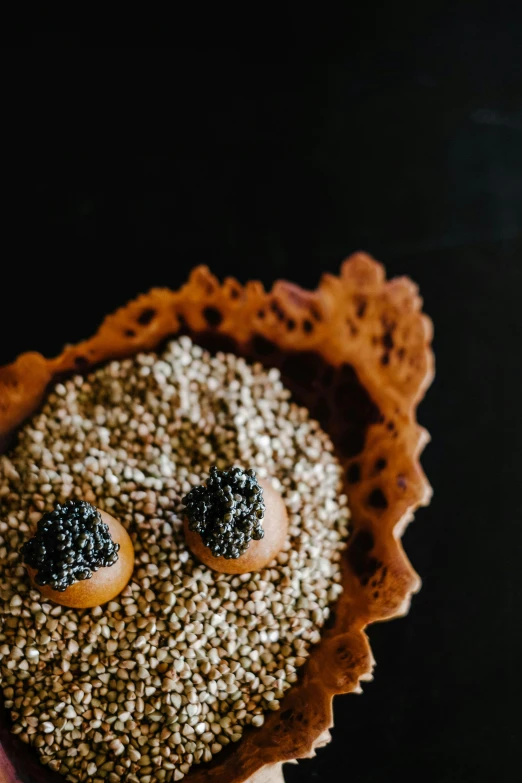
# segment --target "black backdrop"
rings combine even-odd
[[[437,378],[418,414],[433,436],[422,461],[436,494],[429,509],[420,511],[405,535],[405,547],[424,584],[407,618],[369,629],[377,664],[374,683],[364,685],[364,695],[337,699],[332,744],[312,760],[287,769],[288,782],[347,779],[362,783],[392,781],[507,781],[520,767],[519,749],[522,635],[517,612],[521,604],[520,555],[520,505],[516,469],[520,467],[519,361],[522,236],[522,94],[520,17],[512,12],[483,14],[471,3],[465,12],[416,11],[414,16],[360,13],[327,44],[263,54],[226,49],[61,49],[65,34],[28,39],[29,46],[4,51],[2,165],[0,363],[11,361],[21,350],[36,349],[49,356],[94,331],[103,315],[153,285],[179,286],[194,263],[208,263],[216,274],[272,281],[280,276],[314,287],[322,271],[336,271],[342,258],[360,248],[385,261],[389,275],[407,274],[420,284],[427,312],[434,318]]]

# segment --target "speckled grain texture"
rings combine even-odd
[[[228,350],[281,369],[283,380],[299,403],[306,405],[332,438],[345,471],[354,530],[344,563],[344,592],[337,605],[334,622],[310,656],[299,681],[285,697],[280,712],[270,714],[262,728],[247,733],[239,745],[218,755],[210,764],[194,770],[184,779],[195,782],[234,783],[281,780],[281,762],[308,756],[327,739],[332,722],[332,696],[360,689],[360,681],[371,677],[372,659],[364,628],[368,623],[404,614],[420,581],[403,552],[399,537],[416,508],[429,502],[431,491],[417,459],[429,436],[415,421],[416,407],[433,377],[432,324],[421,312],[421,302],[414,284],[405,277],[386,282],[383,267],[362,252],[343,262],[340,277],[324,275],[316,292],[306,292],[295,285],[280,281],[267,293],[257,281],[243,287],[229,278],[221,286],[206,267],[198,267],[180,290],[155,289],[106,318],[96,336],[78,345],[66,348],[58,358],[49,360],[36,353],[23,354],[16,362],[0,370],[0,441],[6,446],[10,433],[38,407],[48,383],[65,373],[85,370],[98,363],[156,348],[165,338],[185,332],[205,347]],[[63,779],[40,766],[29,750],[9,734],[5,712],[0,713],[1,742],[21,781],[55,782]],[[17,781],[8,764],[0,764],[0,783]]]

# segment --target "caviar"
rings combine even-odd
[[[206,485],[193,488],[183,499],[186,509],[189,529],[199,533],[205,545],[210,548],[214,556],[221,556],[227,559],[239,558],[247,549],[252,539],[259,540],[264,537],[262,522],[265,510],[262,489],[257,481],[255,471],[234,467],[229,470],[219,471],[216,467],[212,467]]]
[[[24,544],[20,550],[24,563],[38,571],[34,579],[40,586],[49,585],[52,589],[62,592],[75,582],[90,578],[99,568],[112,566],[118,559],[119,544],[113,542],[107,525],[103,522],[100,512],[88,502],[73,500],[62,505],[57,504],[52,512],[47,513],[39,520],[36,535]]]

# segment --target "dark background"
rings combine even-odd
[[[419,420],[433,435],[422,462],[436,493],[429,509],[420,511],[405,535],[405,547],[424,584],[407,618],[369,629],[377,664],[374,683],[364,685],[364,695],[337,699],[332,744],[312,760],[286,770],[289,783],[349,779],[357,783],[505,781],[520,774],[520,663],[522,659],[520,552],[520,375],[522,252],[522,20],[519,12],[468,4],[464,10],[399,12],[357,12],[328,39],[303,45],[297,32],[285,50],[76,48],[61,49],[65,35],[28,37],[27,46],[4,51],[1,169],[1,235],[0,364],[31,348],[50,355],[94,332],[103,315],[154,285],[178,286],[196,263],[207,263],[218,276],[258,277],[268,284],[280,276],[314,288],[323,271],[336,271],[345,255],[362,248],[384,261],[390,276],[406,273],[419,283],[427,312],[434,320],[437,377],[419,411]]]

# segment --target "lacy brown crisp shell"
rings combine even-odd
[[[344,261],[340,276],[324,275],[316,292],[306,292],[296,285],[280,280],[268,294],[258,281],[242,286],[230,277],[221,285],[206,267],[197,267],[181,290],[154,289],[106,318],[94,338],[66,348],[59,357],[49,360],[37,353],[24,353],[12,364],[0,369],[0,438],[5,449],[13,430],[37,409],[50,382],[67,373],[88,371],[95,364],[157,348],[163,340],[184,333],[209,349],[230,351],[280,369],[285,383],[331,436],[343,468],[352,514],[353,530],[342,568],[344,591],[318,646],[313,647],[297,683],[285,695],[280,711],[268,714],[263,728],[247,730],[242,740],[218,754],[209,764],[193,768],[186,779],[195,783],[276,783],[283,780],[282,763],[313,755],[316,748],[328,742],[332,718],[332,697],[337,694],[360,690],[360,681],[371,678],[373,660],[364,629],[369,623],[405,614],[420,583],[401,546],[400,537],[416,508],[429,502],[432,491],[417,460],[429,436],[416,422],[416,407],[433,377],[432,324],[422,312],[416,286],[405,277],[386,282],[383,267],[361,252]],[[40,765],[35,754],[10,733],[7,713],[0,714],[0,782],[15,783],[18,779],[62,783],[63,778]]]

